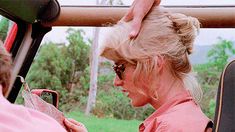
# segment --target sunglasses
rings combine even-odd
[[[123,78],[123,72],[124,72],[126,67],[125,66],[124,64],[119,64],[119,65],[115,63],[112,67],[113,67],[113,71],[114,70],[116,74],[119,78],[120,79],[122,80]]]

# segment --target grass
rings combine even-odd
[[[83,114],[80,112],[74,111],[76,112],[71,112],[66,114],[66,117],[75,119],[76,120],[83,123],[85,125],[89,132],[137,132],[138,130],[139,125],[141,122],[142,121],[134,120],[120,120],[112,118],[98,118],[94,116],[90,116],[88,117]]]

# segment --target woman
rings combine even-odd
[[[153,106],[156,110],[153,114],[146,119],[139,127],[139,131],[149,132],[158,131],[163,132],[167,131],[172,132],[196,132],[211,131],[211,129],[207,129],[207,126],[210,121],[203,113],[197,103],[203,94],[195,78],[191,73],[192,67],[189,61],[188,55],[192,53],[193,45],[194,40],[198,32],[200,25],[199,21],[195,18],[186,16],[178,13],[171,13],[162,8],[155,7],[147,15],[143,21],[141,27],[139,34],[135,39],[129,39],[129,33],[132,28],[132,22],[124,22],[122,21],[110,29],[110,31],[105,39],[101,48],[101,56],[114,61],[115,65],[113,67],[116,74],[114,81],[114,86],[121,86],[123,90],[131,100],[132,106],[139,107],[149,104]]]

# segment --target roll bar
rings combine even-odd
[[[110,24],[115,23],[122,18],[127,10],[128,10],[128,6],[61,6],[61,12],[57,20],[53,22],[49,23],[44,23],[45,26],[106,26]],[[198,18],[202,25],[202,28],[234,28],[235,26],[235,6],[164,6],[165,8],[171,10],[169,11],[181,13],[192,16]]]

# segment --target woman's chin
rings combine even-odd
[[[145,105],[146,104],[142,104],[138,102],[136,102],[131,100],[131,105],[134,107],[141,107]]]

